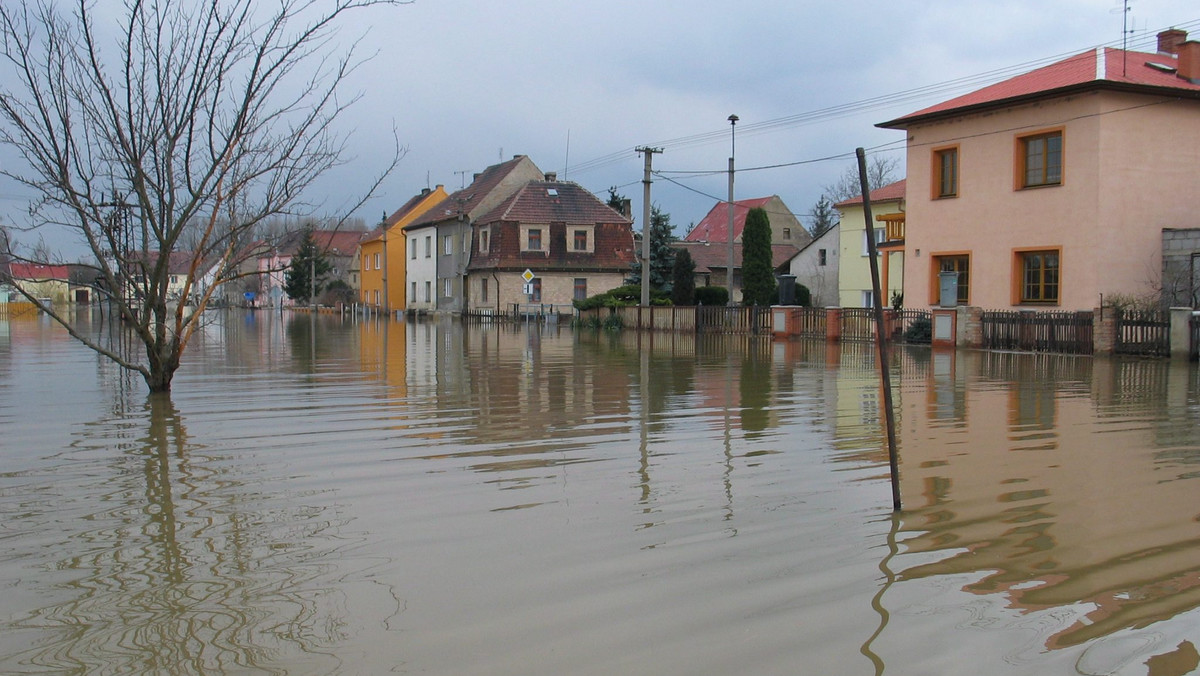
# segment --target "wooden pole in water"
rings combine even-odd
[[[877,250],[871,209],[865,152],[860,146],[856,150],[859,172],[859,181],[862,194],[869,263],[874,294],[873,311],[876,329],[877,360],[879,367],[884,403],[884,409],[894,511],[901,511],[901,500],[898,475],[898,457],[895,434],[894,412],[890,379],[890,371],[887,358],[887,336],[885,330],[877,255]]]

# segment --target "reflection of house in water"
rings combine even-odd
[[[915,534],[904,541],[908,554],[923,553],[920,563],[898,572],[900,581],[965,574],[975,579],[963,589],[974,594],[1000,594],[1018,611],[1030,612],[1059,607],[1082,607],[1087,618],[1044,637],[1048,648],[1071,646],[1127,628],[1139,628],[1200,606],[1200,562],[1194,554],[1200,543],[1200,526],[1195,519],[1200,440],[1199,414],[1186,408],[1197,392],[1186,365],[960,351],[939,365],[936,353],[924,378],[906,377],[901,387],[901,480],[905,506],[901,528]],[[1138,390],[1136,399],[1127,398],[1129,387]],[[1147,396],[1148,387],[1163,394]]]

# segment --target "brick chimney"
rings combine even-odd
[[[1178,46],[1178,53],[1177,75],[1193,84],[1200,84],[1200,42],[1192,40],[1184,42]]]
[[[545,172],[544,177],[546,182],[557,182],[557,172]]]
[[[1179,46],[1187,40],[1188,33],[1182,30],[1173,28],[1161,32],[1157,34],[1158,44],[1157,52],[1164,54],[1177,54]]]

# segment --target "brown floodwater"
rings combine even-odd
[[[871,346],[600,333],[570,329],[212,312],[167,397],[146,397],[145,387],[40,318],[0,321],[0,671],[9,674],[811,674],[1100,674],[1172,676],[1200,671],[1200,384],[1194,364],[904,348],[893,359],[903,512],[892,514],[880,393]],[[122,349],[123,338],[97,318],[83,322],[102,340]]]

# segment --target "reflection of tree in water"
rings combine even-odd
[[[326,508],[271,504],[271,496],[256,495],[240,479],[247,471],[198,454],[201,449],[189,443],[184,423],[167,395],[153,395],[146,404],[147,428],[144,436],[131,440],[122,428],[91,450],[78,447],[98,441],[93,429],[75,449],[88,454],[124,448],[114,467],[104,467],[102,477],[84,477],[85,482],[102,481],[106,486],[66,488],[59,504],[47,506],[46,514],[22,514],[27,523],[14,525],[21,532],[53,527],[74,529],[49,556],[69,555],[46,566],[70,577],[47,586],[42,595],[55,601],[7,628],[41,634],[36,646],[13,658],[21,663],[72,673],[189,673],[267,670],[285,672],[275,664],[294,662],[301,653],[308,669],[337,671],[327,649],[346,638],[343,603],[318,582],[339,545],[339,527]],[[95,511],[97,494],[103,511]]]
[[[743,357],[739,382],[739,388],[741,404],[741,427],[744,432],[752,433],[761,432],[767,429],[770,423],[769,409],[772,391],[771,375],[772,367],[768,344],[758,341],[751,341]],[[749,433],[748,437],[755,436]]]

